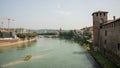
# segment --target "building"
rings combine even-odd
[[[93,40],[93,26],[89,26],[91,27],[87,27],[80,29],[84,35],[90,35],[91,41]]]
[[[94,48],[98,47],[96,48],[105,55],[109,57],[110,58],[112,58],[112,60],[120,64],[120,60],[119,62],[120,58],[120,18],[115,19],[115,15],[113,18],[113,20],[109,20],[106,18],[108,18],[107,14],[109,13],[105,11],[98,11],[96,12],[95,12],[92,14],[93,18],[93,35],[94,39],[93,40],[93,44]]]
[[[14,29],[16,33],[28,33],[30,31],[28,29],[22,28],[17,28],[15,29]]]
[[[3,28],[5,29],[0,29],[0,31],[2,34],[2,36],[0,38],[12,38],[17,39],[17,38],[16,34],[19,33],[28,33],[29,32],[28,29],[22,28],[12,28],[8,30],[7,28]]]
[[[2,36],[2,38],[9,38],[13,37],[13,36],[12,32],[5,30],[1,30]]]

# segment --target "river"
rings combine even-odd
[[[84,50],[80,45],[72,41],[64,40],[65,39],[51,38],[40,38],[35,42],[25,44],[9,46],[5,47],[0,47],[0,67],[5,68],[98,68],[97,65],[97,64],[89,53]],[[32,58],[30,60],[26,61],[23,60],[26,55],[32,55]]]

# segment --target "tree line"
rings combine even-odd
[[[18,36],[16,37],[23,38],[32,38],[38,35],[36,32],[32,32],[34,33],[19,33],[15,34]],[[0,38],[3,38],[3,34],[0,30]]]
[[[84,33],[80,35],[76,30],[71,30],[64,32],[60,32],[60,38],[63,38],[73,40],[77,42],[80,42],[81,44],[86,43],[90,43],[86,40],[89,40],[91,38],[91,34],[88,32],[84,32]]]
[[[53,32],[50,33],[48,32],[46,33],[40,33],[37,35],[56,35],[56,33],[55,32],[51,33]]]
[[[23,38],[32,38],[38,35],[36,32],[32,32],[34,33],[19,33],[18,32],[17,37],[25,39]]]

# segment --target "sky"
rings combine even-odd
[[[4,27],[7,27],[7,19],[9,18],[11,19],[10,23],[10,27],[13,28],[20,28],[37,29],[61,29],[59,28],[66,29],[80,29],[84,27],[92,26],[93,22],[92,19],[92,15],[91,15],[93,12],[101,10],[102,11],[108,11],[108,18],[111,19],[114,17],[112,16],[116,16],[116,18],[120,17],[120,0],[0,0],[0,26],[2,26],[2,22],[4,23]]]

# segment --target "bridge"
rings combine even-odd
[[[44,38],[42,37],[47,38],[58,38],[60,36],[58,35],[38,35],[39,38]]]

